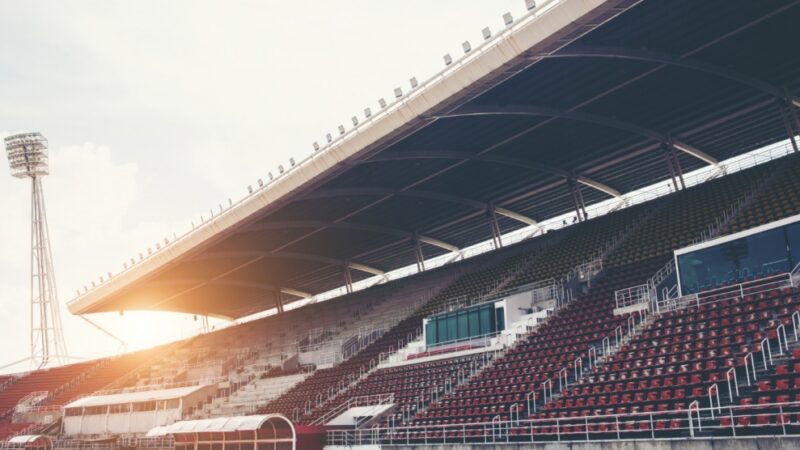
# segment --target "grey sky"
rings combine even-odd
[[[179,234],[211,206],[246,194],[246,186],[292,156],[299,160],[311,151],[311,144],[368,106],[376,109],[378,97],[391,97],[394,86],[407,87],[410,76],[423,80],[443,67],[442,54],[460,55],[460,43],[466,39],[478,44],[483,26],[500,30],[504,11],[523,15],[523,0],[467,1],[445,0],[361,1],[108,1],[64,1],[0,2],[0,134],[39,130],[50,140],[52,175],[44,182],[62,308],[80,287],[108,271],[119,272],[124,261],[176,230]],[[0,177],[0,203],[4,211],[0,229],[0,342],[4,342],[0,364],[24,357],[28,353],[29,293],[29,185],[7,175]],[[62,311],[70,353],[84,357],[116,351],[116,344]],[[142,316],[97,316],[100,323],[133,340]],[[192,320],[155,318],[159,339],[183,335],[198,326]]]

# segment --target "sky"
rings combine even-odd
[[[298,161],[312,152],[312,145],[368,106],[375,110],[380,97],[391,98],[394,87],[407,87],[412,75],[422,81],[443,68],[443,54],[460,55],[462,41],[481,42],[481,28],[502,29],[502,13],[524,14],[524,0],[466,1],[449,0],[205,1],[110,0],[61,2],[35,0],[23,2],[0,2],[0,137],[19,132],[40,131],[49,139],[51,175],[43,180],[64,333],[70,355],[80,359],[119,352],[119,344],[67,312],[65,305],[81,287],[109,271],[117,274],[126,260],[174,232],[180,234],[191,228],[191,222],[218,204],[244,197],[247,187],[293,157]],[[0,366],[29,355],[30,183],[0,173],[0,342]],[[201,325],[190,316],[132,312],[89,316],[130,343],[129,349],[141,348],[195,333]]]

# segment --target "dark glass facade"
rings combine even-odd
[[[684,295],[765,276],[790,271],[800,260],[800,222],[765,231],[714,246],[677,256],[682,291]]]

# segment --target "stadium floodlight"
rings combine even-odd
[[[368,107],[364,109],[364,114],[366,118],[369,118],[373,115],[372,114],[371,108]]]
[[[414,89],[418,87],[418,81],[416,77],[412,77],[409,81],[410,81],[411,88]]]
[[[380,107],[382,108],[386,108],[387,104],[386,100],[384,98],[380,98],[378,101]]]
[[[53,266],[42,181],[42,177],[49,175],[49,161],[48,142],[40,132],[16,134],[4,139],[11,175],[17,178],[30,178],[32,183],[31,240],[31,289],[30,306],[31,310],[30,353],[28,360],[33,362],[41,368],[52,362],[57,364],[67,362],[67,352],[60,317],[55,276]]]
[[[514,20],[512,14],[509,12],[508,12],[503,15],[504,24],[507,26],[509,26],[514,23],[513,22]]]
[[[464,41],[462,44],[462,48],[465,54],[470,52],[472,49],[471,45],[469,41]]]
[[[357,116],[355,116],[355,115],[351,117],[351,121],[353,124],[353,126],[357,126],[359,123]]]
[[[320,146],[318,142],[316,141],[314,142],[313,143],[313,148],[315,152],[320,150]]]
[[[451,63],[452,65],[453,60],[450,54],[448,53],[443,56],[443,59],[446,66],[449,66]]]
[[[400,98],[403,96],[403,92],[401,88],[399,87],[397,88],[395,88],[394,91],[395,98]]]
[[[338,129],[340,135],[344,135],[346,131],[344,126],[339,124]]]
[[[528,11],[532,10],[536,7],[536,3],[535,0],[525,0],[525,4]]]
[[[486,40],[490,39],[492,35],[491,31],[489,27],[485,27],[482,31],[482,35],[484,39],[485,40]]]
[[[332,135],[329,133],[327,133],[326,136],[326,141],[329,143],[331,143],[333,139],[332,140]]]

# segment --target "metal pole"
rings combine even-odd
[[[783,123],[789,139],[792,145],[794,153],[797,153],[799,151],[795,136],[795,131],[789,119],[782,101],[780,101],[778,106]],[[790,109],[793,106],[789,105]]]

